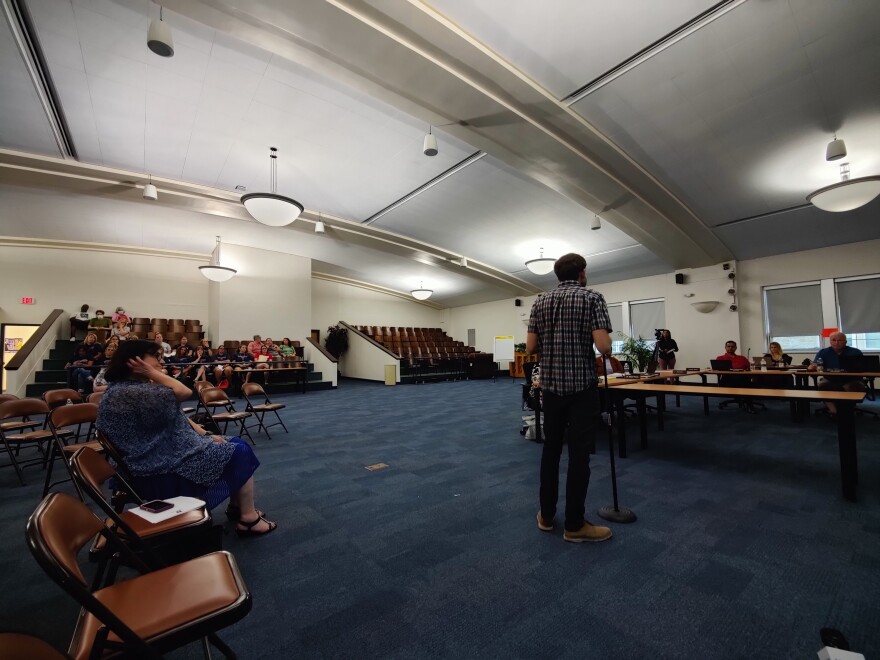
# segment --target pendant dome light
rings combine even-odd
[[[423,283],[421,281],[418,289],[411,290],[411,295],[418,300],[427,300],[433,294],[433,290],[424,288]]]
[[[249,193],[242,196],[240,200],[252,217],[259,222],[266,225],[276,227],[284,226],[294,222],[304,209],[303,205],[292,199],[276,193],[277,183],[277,148],[270,147],[270,193]]]
[[[871,201],[880,194],[880,176],[877,175],[850,179],[850,165],[847,161],[840,164],[840,181],[831,185],[819,189],[807,196],[807,201],[823,210],[833,212],[843,212],[860,208]],[[826,147],[826,160],[830,162],[844,158],[847,154],[846,143],[835,135],[833,139]]]
[[[526,267],[533,273],[537,275],[544,275],[550,273],[553,269],[556,260],[554,258],[544,257],[543,254],[543,248],[540,248],[540,254],[539,258],[530,260],[525,262]]]
[[[238,271],[229,267],[220,266],[220,252],[221,248],[220,241],[220,236],[216,236],[216,244],[212,256],[211,264],[199,267],[200,272],[208,279],[215,282],[223,282],[232,278]]]

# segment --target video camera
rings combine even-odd
[[[662,333],[663,333],[665,329],[655,329],[655,338],[658,342],[662,337]]]

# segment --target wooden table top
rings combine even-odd
[[[630,389],[648,393],[689,394],[708,396],[722,396],[739,397],[813,400],[851,402],[857,403],[864,400],[866,393],[860,392],[843,392],[831,390],[806,390],[784,389],[723,387],[696,385],[669,385],[637,382],[625,384],[625,389]]]
[[[851,372],[817,371],[784,369],[762,370],[724,371],[711,369],[700,372],[713,375],[742,375],[746,374],[759,376],[778,375],[812,376],[816,377],[823,376],[838,377],[836,376],[851,377],[857,377],[880,378],[880,372]]]

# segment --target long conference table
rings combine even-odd
[[[828,401],[837,405],[837,424],[842,492],[846,500],[855,501],[858,478],[857,451],[855,434],[854,411],[856,404],[864,400],[866,393],[826,390],[723,387],[703,385],[668,385],[648,381],[695,375],[702,376],[704,381],[707,373],[730,374],[730,372],[714,372],[707,370],[700,372],[691,372],[686,374],[660,375],[639,380],[615,379],[614,387],[609,379],[609,389],[618,411],[622,410],[623,400],[628,397],[637,399],[642,445],[643,450],[647,448],[647,411],[644,401],[647,396],[656,396],[658,401],[657,409],[658,425],[662,431],[665,394],[705,397],[704,402],[710,397],[789,400],[794,418],[797,402]],[[621,457],[626,457],[626,440],[621,416],[618,426],[618,436]],[[771,371],[770,373],[781,375],[787,372]],[[747,374],[751,372],[733,372]]]

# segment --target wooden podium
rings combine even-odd
[[[524,378],[523,364],[532,361],[537,361],[537,355],[519,352],[514,353],[514,361],[509,363],[509,373],[512,378]]]

